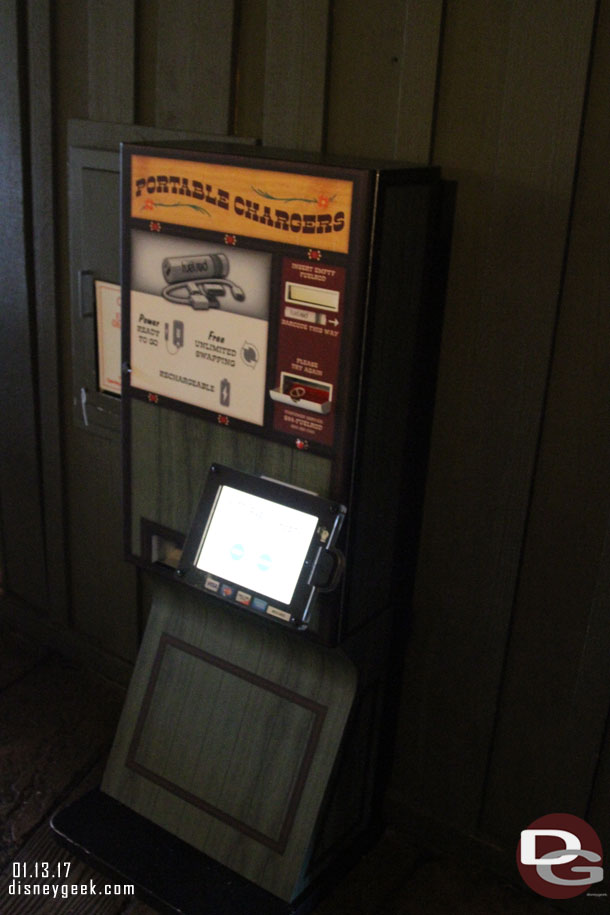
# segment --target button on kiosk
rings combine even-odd
[[[314,157],[248,147],[124,145],[122,153],[122,385],[126,557],[142,569],[152,601],[143,639],[101,788],[54,817],[58,837],[100,867],[120,874],[162,911],[264,915],[307,912],[379,832],[416,556],[439,341],[453,191],[435,168]]]

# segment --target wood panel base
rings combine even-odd
[[[148,625],[102,785],[103,792],[284,901],[290,901],[302,893],[315,826],[354,697],[357,677],[355,668],[342,653],[316,645],[294,633],[262,624],[183,587],[157,582]]]

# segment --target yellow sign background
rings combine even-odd
[[[132,217],[263,239],[303,247],[348,253],[352,202],[353,182],[341,179],[191,161],[135,155],[132,159]]]

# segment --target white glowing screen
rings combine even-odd
[[[226,486],[221,486],[196,562],[197,568],[283,603],[290,603],[318,522],[317,516]]]

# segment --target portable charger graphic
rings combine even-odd
[[[164,333],[166,349],[171,355],[175,355],[184,345],[184,322],[179,320],[173,320],[171,327],[171,342],[170,339],[170,325],[167,321],[164,326]]]
[[[221,253],[180,257],[166,257],[162,263],[162,271],[167,284],[162,291],[163,298],[174,304],[186,305],[196,310],[204,310],[221,307],[221,300],[229,291],[236,302],[243,302],[246,298],[244,290],[231,280],[226,279],[229,273],[230,265],[227,255]]]

